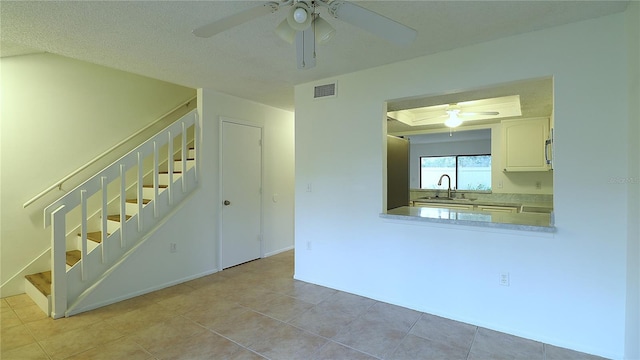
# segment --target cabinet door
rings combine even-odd
[[[478,204],[477,209],[483,211],[499,212],[508,213],[515,213],[519,212],[517,207],[505,206],[484,205],[479,205]]]
[[[505,162],[505,166],[504,170],[508,172],[539,171],[548,171],[549,169],[545,157],[545,141],[549,135],[549,120],[545,118],[531,119],[507,120],[502,121],[503,135],[503,151]]]

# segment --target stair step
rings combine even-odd
[[[97,231],[95,232],[88,232],[87,235],[87,239],[97,243],[101,243],[102,239],[102,233],[101,231]],[[82,236],[80,232],[76,235],[81,236]],[[111,233],[107,233],[107,236],[111,235],[109,234]]]
[[[120,222],[120,215],[118,214],[114,215],[108,215],[107,218],[108,220],[113,221]],[[126,220],[128,220],[133,216],[128,215],[126,215]]]
[[[163,174],[167,175],[170,173],[167,171],[159,171],[158,174]],[[172,173],[177,174],[182,174],[182,171],[175,171]]]
[[[24,276],[30,282],[43,294],[47,296],[51,295],[51,271],[47,271],[39,273]]]
[[[159,190],[160,189],[164,189],[168,187],[168,185],[158,185]],[[143,185],[143,188],[152,188],[155,186],[151,185]]]
[[[132,203],[136,204],[138,203],[137,199],[127,199],[126,202],[128,203]],[[151,199],[143,199],[143,204],[147,205],[150,201],[151,203]],[[127,218],[128,219],[130,216]],[[118,214],[117,216],[119,216]]]
[[[79,250],[72,250],[66,252],[66,264],[70,266],[72,266],[76,264],[81,258],[81,251]]]

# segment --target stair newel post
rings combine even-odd
[[[181,122],[182,129],[181,138],[182,136],[181,147],[181,154],[182,178],[182,191],[183,193],[187,191],[186,186],[186,173],[187,165],[186,167],[187,149],[186,145],[187,141],[187,135],[186,126],[184,121]]]
[[[101,227],[101,242],[102,260],[103,264],[106,260],[106,245],[108,217],[108,211],[107,207],[108,201],[108,194],[107,190],[108,184],[108,179],[105,175],[101,177],[102,200],[101,206],[102,208]]]
[[[67,308],[66,254],[66,220],[65,218],[66,214],[65,207],[63,204],[50,214],[51,224],[52,248],[51,255],[52,268],[51,271],[52,282],[51,293],[52,298],[51,317],[55,319],[60,318],[64,316]]]
[[[169,182],[168,187],[168,199],[169,205],[173,205],[173,194],[174,192],[173,187],[174,177],[173,179],[174,173],[174,162],[173,143],[172,132],[168,130],[168,158],[167,158]],[[184,168],[183,171],[184,173]]]
[[[121,248],[125,246],[125,242],[126,238],[125,236],[126,220],[126,165],[120,163],[120,225],[120,242]]]
[[[138,231],[141,232],[143,228],[143,212],[142,214],[143,198],[143,156],[139,150],[137,153],[137,191],[138,221]]]
[[[155,140],[153,143],[153,152],[154,150],[153,158],[154,162],[153,167],[153,180],[154,188],[153,195],[154,217],[158,218],[158,208],[157,203],[159,183],[159,168],[158,149],[158,145]]]
[[[87,257],[88,252],[87,245],[87,228],[88,224],[87,217],[87,191],[83,189],[84,190],[80,190],[81,210],[81,262],[80,260],[82,280],[85,281],[86,279],[86,267],[85,265]]]

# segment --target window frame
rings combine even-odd
[[[488,190],[479,190],[459,189],[458,184],[459,175],[458,177],[459,168],[459,164],[458,159],[460,156],[464,157],[485,156],[489,156],[491,160],[493,166],[493,158],[491,153],[486,154],[468,154],[446,155],[419,155],[419,167],[418,165],[419,172],[419,185],[421,190],[439,190],[437,189],[423,188],[422,185],[423,176],[422,171],[422,158],[438,158],[455,157],[455,187],[452,186],[452,189],[463,191],[480,191],[484,192],[491,191],[493,190],[490,182]]]

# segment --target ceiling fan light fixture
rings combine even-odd
[[[297,31],[303,31],[311,25],[312,21],[311,11],[309,7],[306,3],[302,2],[297,2],[291,9],[289,14],[286,19],[288,23],[291,28]]]
[[[319,16],[318,15],[314,21],[314,28],[316,40],[318,43],[322,44],[326,43],[332,39],[337,31],[326,21]]]
[[[454,128],[459,126],[462,124],[462,120],[458,117],[459,110],[451,110],[446,112],[450,115],[449,116],[448,118],[444,123],[447,127]]]
[[[285,19],[276,27],[274,31],[280,38],[290,44],[293,44],[296,34],[296,30],[295,30],[289,26],[288,21]]]

